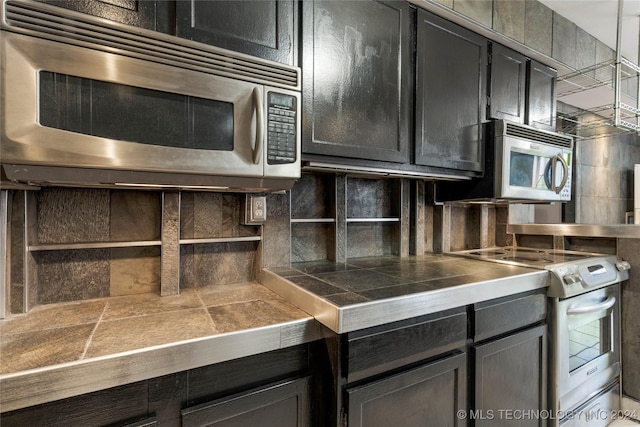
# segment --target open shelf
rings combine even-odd
[[[63,243],[40,244],[30,245],[27,248],[29,252],[65,250],[95,249],[114,248],[144,247],[155,246],[161,246],[161,241],[157,240],[151,241],[137,241],[115,242],[85,242]]]
[[[640,76],[640,67],[625,58],[621,58],[621,62],[617,64],[615,60],[610,60],[557,77],[557,100],[572,106],[579,106],[580,111],[571,118],[563,117],[563,124],[560,130],[581,139],[588,139],[618,134],[622,132],[640,132],[640,110],[638,102],[638,88]],[[619,93],[619,99],[614,95],[617,89]],[[618,122],[616,123],[615,116],[618,111]],[[621,72],[618,79],[617,66]]]

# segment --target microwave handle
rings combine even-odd
[[[555,164],[560,163],[562,167],[563,171],[563,177],[562,181],[558,187],[557,185],[554,189],[555,193],[558,194],[561,192],[568,180],[569,173],[568,166],[562,155],[556,155],[554,160],[553,160]],[[555,179],[556,169],[554,166],[553,171],[553,175],[552,181],[555,185]]]
[[[592,313],[600,311],[607,310],[613,306],[616,302],[615,296],[609,296],[606,300],[600,303],[592,305],[577,307],[571,307],[567,309],[567,315],[579,315]]]
[[[260,163],[260,159],[262,150],[262,142],[264,135],[264,116],[261,92],[259,87],[254,87],[252,96],[256,113],[256,132],[255,143],[253,151],[253,163],[257,165]]]

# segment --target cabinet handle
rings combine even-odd
[[[254,106],[256,113],[256,135],[254,147],[253,152],[253,163],[257,165],[260,161],[264,128],[264,117],[262,101],[261,90],[258,86],[253,89],[253,98]]]
[[[567,309],[567,315],[578,315],[587,314],[604,310],[611,308],[616,302],[615,296],[609,296],[607,299],[600,303],[592,305],[577,307],[571,307]]]

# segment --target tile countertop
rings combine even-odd
[[[182,290],[179,295],[162,297],[156,294],[142,294],[36,306],[27,314],[15,315],[0,322],[0,406],[3,412],[199,367],[313,341],[322,337],[322,329],[312,317],[287,302],[260,284],[252,283],[213,286]]]
[[[377,257],[352,259],[343,264],[324,261],[292,264],[292,268],[278,268],[261,271],[259,281],[298,307],[313,315],[317,320],[336,333],[344,333],[453,308],[549,286],[549,273],[543,270],[500,264],[445,255],[423,255],[403,258],[393,257]]]
[[[37,306],[27,314],[13,316],[0,322],[0,407],[6,411],[90,392],[317,340],[330,330],[343,333],[548,286],[549,279],[546,271],[441,255],[359,258],[344,263],[318,262],[293,264],[291,268],[262,270],[257,282],[213,286],[182,290],[179,295],[162,297],[154,293]]]

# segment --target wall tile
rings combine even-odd
[[[290,193],[284,194],[269,194],[267,197],[267,220],[263,226],[262,261],[264,267],[284,267],[289,266],[290,262],[291,233],[290,230],[290,214],[291,208]]]
[[[493,1],[493,29],[502,34],[519,42],[524,43],[525,39],[525,10],[526,2],[523,0],[517,0],[513,1]]]
[[[292,224],[291,233],[291,262],[315,261],[328,259],[329,247],[330,244],[329,235],[334,227],[329,224],[298,223]]]
[[[160,260],[160,248],[154,247],[141,247],[139,248],[114,248],[110,250],[110,296],[115,296],[148,293],[160,293]]]
[[[443,5],[451,9],[453,8],[453,6],[454,0],[434,0],[434,1]]]
[[[591,35],[578,26],[576,32],[576,60],[575,67],[579,70],[592,67],[596,64],[596,39]],[[588,75],[595,75],[591,71]]]
[[[158,240],[160,237],[161,206],[160,193],[156,192],[145,192],[135,191],[113,190],[110,195],[110,239],[117,241],[146,240]]]
[[[552,57],[557,60],[571,67],[576,68],[576,51],[577,31],[578,27],[572,22],[557,13],[553,12],[553,36]]]
[[[453,9],[458,12],[490,28],[492,27],[493,4],[493,0],[454,0]]]
[[[38,225],[38,243],[58,243],[107,241],[109,237],[109,229],[110,207],[109,200],[110,194],[109,190],[93,189],[45,188],[36,193],[38,209],[37,219]]]
[[[109,296],[109,249],[92,249],[88,250],[46,251],[33,253],[37,267],[38,303],[45,304],[70,301],[105,297]]]
[[[525,0],[525,29],[524,44],[546,55],[551,56],[552,52],[553,20],[553,11],[549,8],[536,0]]]

